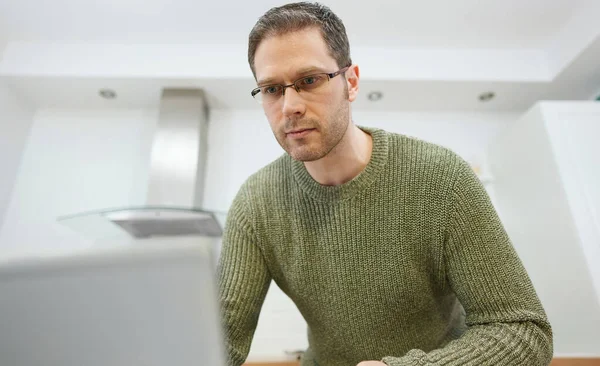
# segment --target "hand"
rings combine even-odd
[[[360,362],[357,366],[388,366],[384,363],[379,361],[362,361],[364,362]]]

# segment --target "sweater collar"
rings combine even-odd
[[[341,185],[333,186],[328,186],[322,185],[314,180],[301,161],[295,160],[288,156],[291,161],[293,175],[298,185],[309,195],[321,201],[332,201],[349,199],[376,181],[380,173],[387,162],[388,156],[388,137],[386,132],[380,129],[357,126],[362,130],[372,136],[372,154],[369,162],[362,172],[350,181]]]

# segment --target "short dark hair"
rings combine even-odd
[[[313,27],[319,28],[331,55],[336,61],[339,68],[343,68],[352,64],[349,43],[345,28],[340,18],[332,12],[330,8],[319,3],[301,2],[287,4],[279,7],[274,7],[261,16],[251,31],[249,36],[248,59],[251,70],[256,78],[254,63],[255,54],[259,45],[264,39],[306,29]]]

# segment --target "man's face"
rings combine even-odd
[[[292,158],[302,161],[314,161],[326,156],[343,138],[348,127],[350,119],[350,102],[355,98],[348,95],[348,83],[344,76],[340,75],[331,79],[316,91],[296,91],[293,87],[285,89],[285,95],[272,103],[263,103],[263,108],[277,141]],[[319,73],[335,73],[339,68],[335,60],[331,57],[319,30],[314,27],[304,30],[266,39],[261,42],[255,54],[255,69],[258,86],[277,84],[288,85],[300,78]]]

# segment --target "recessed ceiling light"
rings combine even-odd
[[[111,89],[100,89],[99,91],[99,95],[104,98],[107,99],[115,99],[117,95],[115,91]]]
[[[491,100],[495,97],[495,93],[493,92],[486,92],[479,95],[479,100],[482,102],[487,102]]]
[[[368,99],[373,102],[381,100],[383,96],[382,92],[378,91],[373,91],[368,94]]]

